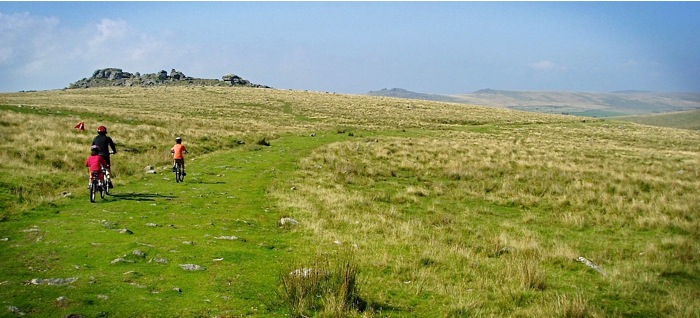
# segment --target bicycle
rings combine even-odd
[[[175,165],[174,174],[175,172],[175,178],[177,183],[184,182],[184,173],[183,164],[181,160],[176,160]]]
[[[96,197],[96,193],[99,192],[102,199],[104,199],[105,192],[99,172],[92,172],[91,175],[90,191],[90,202],[94,204]]]

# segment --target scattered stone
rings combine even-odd
[[[593,269],[605,276],[607,276],[607,274],[600,266],[589,260],[584,257],[581,256],[576,259],[576,260]]]
[[[183,292],[182,289],[181,289],[178,287],[174,287],[173,290],[179,293],[182,293]]]
[[[216,258],[212,260],[218,262],[218,261],[222,261],[225,259],[223,258]]]
[[[504,247],[502,248],[496,252],[496,255],[500,256],[501,255],[511,253],[513,249],[510,247]]]
[[[135,234],[130,230],[125,228],[123,229],[122,229],[118,232],[122,234],[128,234],[130,235]]]
[[[323,278],[329,276],[329,272],[321,270],[312,268],[304,268],[300,269],[297,269],[289,273],[290,276],[299,276],[304,278],[317,277]]]
[[[186,245],[195,245],[195,242],[191,241],[183,241],[182,243]]]
[[[115,229],[119,226],[115,223],[113,223],[106,220],[101,220],[100,223],[103,227],[110,229]]]
[[[205,268],[201,266],[194,264],[180,264],[180,267],[185,270],[188,271],[201,271],[205,270]]]
[[[162,264],[167,264],[168,262],[168,260],[164,258],[155,258],[151,260],[151,261]]]
[[[220,237],[215,237],[215,239],[224,240],[238,240],[238,237],[234,236],[218,236]]]
[[[7,308],[9,312],[13,313],[14,314],[19,316],[23,316],[27,314],[25,313],[18,308],[19,307],[13,306],[8,306]]]
[[[289,225],[293,226],[298,224],[298,221],[292,218],[288,217],[283,217],[285,218],[280,219],[279,224],[283,226],[285,225]]]
[[[6,242],[10,240],[8,237],[7,237],[0,239],[0,241]]]
[[[57,298],[56,301],[60,303],[67,302],[68,300],[68,298],[64,296],[61,296]]]
[[[133,253],[133,255],[135,255],[139,257],[144,258],[146,257],[146,253],[140,250],[134,250]]]
[[[161,226],[155,223],[147,223],[146,225],[150,227],[159,227]]]
[[[78,280],[78,278],[76,277],[73,277],[69,278],[56,278],[44,279],[36,278],[29,281],[28,283],[34,285],[47,285],[58,286],[63,285],[70,284]]]
[[[71,197],[72,195],[72,193],[70,192],[63,191],[61,195],[64,197]]]
[[[100,294],[96,296],[98,297],[96,298],[103,300],[108,300],[109,298],[109,296]]]
[[[111,264],[124,263],[134,263],[134,261],[128,260],[121,257],[116,259],[115,259],[111,261]]]

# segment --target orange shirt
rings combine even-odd
[[[183,152],[187,151],[184,145],[182,144],[175,144],[171,149],[172,152],[173,150],[174,158],[175,159],[183,159]]]

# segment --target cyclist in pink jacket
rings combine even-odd
[[[99,175],[99,179],[103,177],[103,167],[106,168],[109,166],[103,157],[99,155],[99,147],[94,144],[91,148],[91,155],[87,159],[85,165],[89,169],[90,181],[89,186],[92,181],[93,174],[97,173]]]

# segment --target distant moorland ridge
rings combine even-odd
[[[700,93],[664,93],[633,91],[625,91],[604,93],[592,92],[544,91],[516,91],[485,89],[470,93],[453,95],[444,95],[417,93],[398,88],[367,92],[367,95],[462,103],[545,113],[568,114],[595,117],[605,117],[659,113],[693,110],[700,109]]]
[[[234,74],[227,74],[222,76],[222,80],[195,78],[188,76],[181,72],[174,69],[169,73],[164,70],[156,73],[142,74],[138,72],[134,73],[126,72],[119,68],[105,68],[94,71],[91,77],[82,79],[71,84],[66,88],[71,89],[113,86],[180,86],[185,85],[208,86],[236,86],[262,88],[269,88],[271,87],[259,84],[255,84]]]

